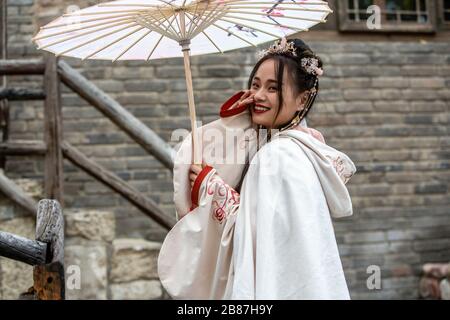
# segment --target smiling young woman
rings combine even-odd
[[[166,237],[158,258],[158,272],[163,285],[172,298],[201,299],[350,299],[335,237],[331,219],[352,215],[352,203],[345,185],[356,171],[355,165],[347,155],[325,144],[322,136],[306,127],[306,116],[313,105],[319,89],[319,78],[322,74],[322,62],[302,40],[284,40],[266,49],[251,73],[247,89],[232,96],[221,108],[221,119],[202,127],[205,132],[211,129],[221,132],[242,128],[269,129],[266,135],[255,134],[256,139],[242,136],[236,145],[204,141],[204,152],[219,149],[240,149],[241,142],[249,142],[250,146],[245,165],[237,164],[229,166],[220,163],[197,165],[174,165],[174,198],[179,221]],[[191,139],[188,135],[176,156],[181,159],[183,153],[190,161]]]

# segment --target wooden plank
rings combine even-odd
[[[34,215],[36,214],[36,210],[37,204],[33,198],[28,195],[13,181],[9,179],[4,175],[3,170],[0,170],[0,192],[10,199],[15,203],[26,210],[28,212]]]
[[[46,54],[46,69],[44,79],[44,84],[46,95],[44,106],[44,140],[47,146],[47,153],[45,158],[44,173],[44,190],[46,198],[57,200],[63,207],[63,158],[60,146],[62,137],[61,99],[60,88],[60,82],[57,70],[57,58],[52,54]]]
[[[33,273],[34,283],[33,290],[35,299],[40,300],[61,300],[65,299],[64,261],[64,220],[60,205],[56,200],[44,199],[39,201],[38,206],[36,230],[36,240],[44,242],[49,245],[49,252],[46,264],[35,266]]]
[[[121,129],[125,131],[129,136],[163,164],[172,171],[175,152],[172,147],[158,136],[154,131],[149,128],[117,102],[71,67],[65,61],[58,61],[58,68],[62,81],[70,88],[95,107],[113,122]]]
[[[44,100],[46,96],[44,91],[42,90],[37,89],[17,88],[0,88],[0,99],[17,100]]]
[[[170,230],[175,224],[175,219],[165,214],[154,201],[146,197],[119,177],[110,171],[90,160],[74,147],[70,145],[66,140],[62,144],[63,155],[75,165],[107,186],[120,194],[134,205],[159,224],[168,230]]]
[[[44,264],[46,262],[47,244],[43,242],[39,241],[31,240],[20,236],[5,232],[0,231],[0,256],[6,257],[11,259],[25,263],[33,266],[38,265]]]
[[[47,147],[43,141],[29,141],[25,140],[21,141],[17,140],[9,141],[0,143],[0,155],[46,155]]]
[[[42,59],[36,59],[18,60],[14,59],[6,60],[1,59],[0,62],[0,75],[40,75],[44,74],[45,69],[45,65]]]

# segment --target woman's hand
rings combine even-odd
[[[201,166],[196,164],[191,164],[189,173],[189,177],[191,186],[191,190],[192,188],[196,179],[198,175],[207,165],[204,161]]]
[[[249,105],[254,103],[254,94],[252,94],[250,90],[244,90],[244,93],[238,101],[234,103],[230,109],[234,109],[240,107],[244,105]]]

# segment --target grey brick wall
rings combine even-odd
[[[348,154],[357,166],[358,172],[348,184],[354,207],[354,217],[335,222],[336,234],[344,267],[353,298],[388,299],[417,298],[420,267],[424,262],[450,261],[450,211],[449,207],[450,149],[449,129],[450,73],[450,42],[425,42],[418,39],[400,42],[358,41],[309,41],[310,45],[325,61],[325,72],[318,101],[309,115],[309,125],[321,131],[328,144]],[[177,59],[144,62],[125,62],[115,63],[64,59],[113,97],[167,141],[175,128],[190,128],[182,60]],[[160,204],[163,209],[173,214],[171,174],[108,120],[65,87],[63,101],[64,137],[92,159],[107,167]],[[253,50],[245,49],[220,56],[214,55],[191,58],[198,116],[203,123],[217,119],[220,105],[234,92],[243,88],[255,59]],[[65,161],[65,194],[67,206],[73,208],[101,208],[114,210],[117,220],[116,235],[161,240],[166,233],[124,200]],[[39,56],[30,40],[36,29],[36,19],[48,19],[45,13],[62,14],[61,9],[52,2],[41,1],[37,7],[33,0],[9,1],[9,58],[25,58]],[[11,139],[42,139],[42,102],[11,102]],[[6,171],[9,177],[22,177],[42,179],[43,164],[40,158],[8,157]],[[382,290],[368,290],[366,285],[368,265],[377,265],[381,267]],[[8,83],[31,87],[42,87],[42,78],[37,76],[11,76]]]

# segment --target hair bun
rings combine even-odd
[[[300,60],[303,58],[315,58],[318,60],[319,64],[319,68],[321,68],[323,64],[322,65],[322,61],[319,56],[316,55],[312,50],[303,40],[296,38],[297,39],[292,39],[288,41],[293,42],[296,49],[297,58]]]

